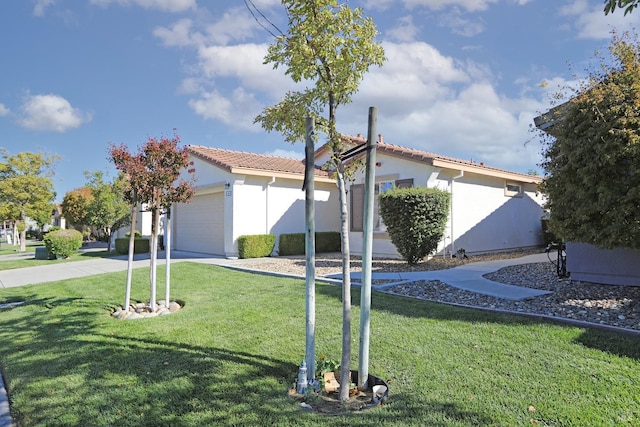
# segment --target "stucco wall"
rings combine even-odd
[[[526,186],[522,197],[505,197],[505,179],[467,173],[454,179],[460,171],[437,168],[405,159],[383,155],[379,155],[376,159],[379,165],[376,169],[376,181],[386,180],[392,178],[402,180],[412,178],[415,186],[438,188],[452,193],[452,211],[444,233],[444,238],[438,249],[438,254],[446,254],[464,248],[468,254],[542,245],[541,220],[543,213],[541,196],[537,195],[534,186]],[[399,256],[386,233],[374,232],[373,248],[374,256]],[[350,232],[351,252],[359,255],[362,251],[362,232]],[[364,172],[356,178],[355,183],[362,183],[364,179]]]

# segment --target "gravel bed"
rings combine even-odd
[[[486,279],[498,282],[531,288],[551,291],[551,294],[519,301],[515,301],[479,294],[459,289],[437,280],[411,282],[385,288],[385,292],[433,301],[488,309],[540,315],[621,328],[640,332],[640,287],[628,286],[604,285],[557,278],[555,265],[551,262],[538,263],[518,265],[504,268],[496,272],[484,275]],[[478,256],[467,259],[451,259],[435,258],[412,267],[400,260],[374,260],[372,264],[373,272],[424,271],[450,268],[470,262],[519,257],[533,252],[531,250]],[[305,276],[305,261],[303,257],[276,257],[259,260],[248,260],[241,267],[246,268]],[[316,278],[341,272],[342,261],[339,254],[323,255],[316,257]],[[361,271],[361,261],[354,257],[351,261],[351,271]],[[385,284],[385,281],[373,281],[373,286]]]

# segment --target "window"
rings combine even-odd
[[[522,185],[519,183],[506,182],[505,187],[505,196],[510,197],[522,197],[523,195]]]
[[[350,203],[351,201],[350,217],[351,231],[363,231],[364,203],[364,184],[353,184],[350,189]],[[404,179],[400,180],[381,180],[375,184],[374,213],[373,223],[374,231],[382,232],[386,230],[381,218],[378,213],[378,194],[388,191],[394,188],[409,188],[413,186],[413,179]]]

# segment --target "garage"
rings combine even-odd
[[[174,207],[173,220],[174,249],[185,251],[221,255],[225,255],[224,240],[224,196],[222,192],[199,195],[192,198],[189,204],[178,204]]]

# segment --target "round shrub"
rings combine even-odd
[[[76,253],[82,245],[82,233],[76,230],[70,229],[64,229],[62,230],[58,230],[47,233],[43,240],[49,254],[52,258],[67,258],[74,253]]]

